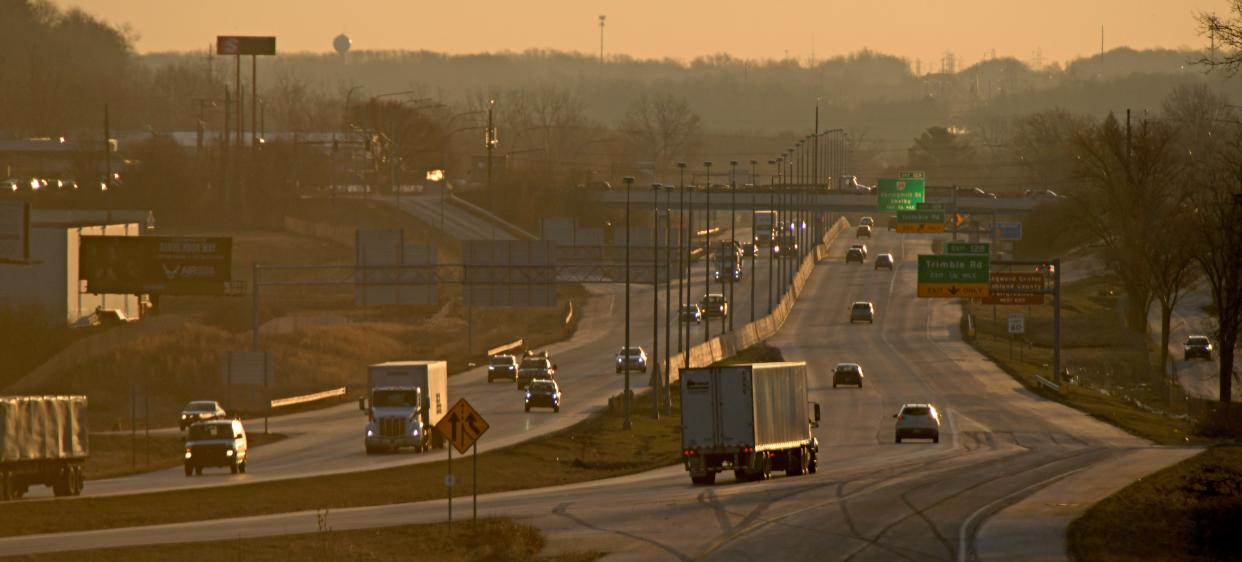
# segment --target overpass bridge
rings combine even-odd
[[[1051,200],[1021,197],[983,197],[936,195],[929,191],[926,203],[943,203],[945,210],[973,214],[992,214],[1006,216],[1022,216]],[[873,193],[846,193],[795,191],[793,197],[793,205],[797,208],[836,213],[877,213],[877,196]],[[768,190],[746,191],[738,190],[736,194],[736,206],[737,210],[767,209],[789,203],[788,195],[782,201],[782,192]],[[660,197],[660,203],[670,199],[673,206],[677,206],[681,193],[655,192],[649,186],[645,188],[633,188],[630,195],[632,209],[651,209],[654,203],[653,197]],[[595,191],[585,196],[603,205],[611,207],[624,207],[626,199],[625,189]],[[713,191],[710,195],[710,207],[714,210],[729,211],[734,203],[733,192],[725,190]],[[686,204],[700,211],[708,204],[709,195],[702,191],[685,191]]]

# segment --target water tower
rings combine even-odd
[[[344,60],[348,52],[352,46],[352,41],[348,36],[342,33],[334,38],[333,43],[333,48],[340,56]]]

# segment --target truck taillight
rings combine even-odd
[[[684,457],[689,457],[696,456],[698,452],[693,449],[684,449],[682,453]]]

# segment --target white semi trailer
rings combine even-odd
[[[731,469],[738,481],[767,479],[773,470],[784,470],[788,476],[815,473],[817,465],[818,442],[811,432],[821,418],[819,404],[808,401],[807,368],[804,362],[787,362],[686,369],[681,374],[682,452],[685,466],[694,484],[704,485],[714,483],[717,473]]]
[[[401,448],[412,448],[416,451],[443,447],[443,438],[433,429],[449,408],[447,390],[447,365],[445,361],[395,361],[368,366],[367,395],[360,400],[359,407],[369,415],[365,435],[365,449],[368,454],[392,451]]]
[[[0,401],[0,501],[22,498],[33,484],[50,486],[57,497],[79,495],[84,485],[83,466],[88,453],[87,398],[83,396],[1,396]]]

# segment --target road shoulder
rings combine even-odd
[[[1066,531],[1071,521],[1080,516],[1092,505],[1147,475],[1182,461],[1202,451],[1198,448],[1148,448],[1129,450],[1056,482],[1005,508],[983,524],[976,538],[976,551],[980,560],[1068,560]]]

